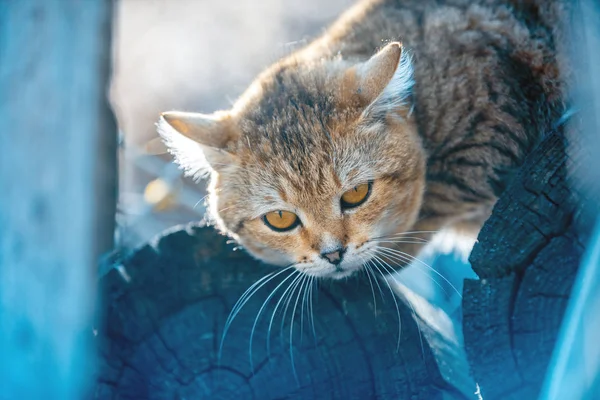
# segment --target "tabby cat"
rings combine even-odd
[[[206,114],[171,111],[162,114],[157,128],[180,165],[192,176],[210,175],[209,212],[219,229],[237,240],[253,256],[268,263],[284,266],[291,265],[308,275],[338,279],[353,274],[374,257],[384,257],[399,267],[411,259],[432,232],[458,225],[468,226],[475,235],[504,187],[510,172],[519,166],[543,133],[549,131],[564,112],[566,101],[566,68],[558,50],[565,4],[555,1],[446,0],[363,0],[349,10],[320,37],[302,49],[282,59],[260,74],[230,110]]]

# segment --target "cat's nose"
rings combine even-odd
[[[341,247],[339,247],[333,250],[325,250],[327,251],[321,253],[321,257],[325,259],[331,263],[335,265],[341,263],[343,256],[345,252],[345,248]]]

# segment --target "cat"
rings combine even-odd
[[[263,71],[229,110],[206,114],[173,111],[162,113],[157,129],[178,163],[192,176],[210,175],[208,204],[210,215],[219,229],[239,242],[252,256],[272,265],[292,266],[309,276],[338,279],[352,275],[369,262],[380,261],[398,268],[411,261],[433,233],[451,227],[465,226],[475,236],[511,176],[544,133],[550,131],[567,107],[568,65],[558,49],[563,38],[563,26],[568,4],[557,1],[363,0],[348,10],[319,38]]]

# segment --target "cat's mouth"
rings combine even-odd
[[[349,277],[353,275],[358,271],[362,269],[362,265],[359,265],[347,267],[341,267],[334,268],[330,267],[326,268],[313,268],[302,271],[310,276],[314,276],[320,278],[327,278],[336,280],[345,278]]]

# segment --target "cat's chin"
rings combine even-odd
[[[358,271],[362,269],[361,265],[353,267],[347,267],[342,269],[338,269],[334,268],[326,270],[318,270],[316,271],[312,270],[308,270],[300,271],[307,275],[321,279],[327,279],[338,280],[350,277],[357,273]]]
[[[349,270],[335,271],[328,275],[329,276],[325,276],[322,278],[327,278],[335,280],[339,280],[341,279],[350,277],[354,275],[358,272],[360,268],[356,268],[358,269]]]

